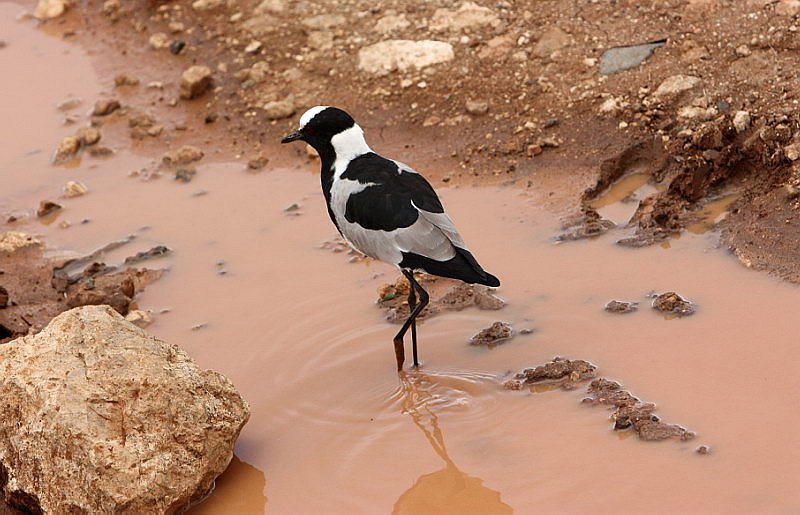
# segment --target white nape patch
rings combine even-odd
[[[361,127],[357,124],[352,125],[354,126],[335,135],[330,139],[335,152],[336,158],[334,165],[334,179],[339,179],[346,169],[348,165],[354,158],[372,151],[366,142]]]
[[[299,123],[298,130],[302,130],[315,116],[329,107],[330,106],[316,106],[307,110],[300,118]]]

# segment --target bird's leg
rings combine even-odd
[[[412,320],[411,324],[413,359],[414,367],[418,367],[417,338],[416,321]],[[410,287],[408,299],[409,309],[410,314],[415,309],[416,305],[415,281],[410,281],[409,283]],[[413,280],[413,272],[410,273]]]
[[[418,292],[420,301],[411,312],[409,316],[394,339],[395,350],[397,359],[398,370],[402,370],[404,359],[403,338],[408,329],[415,323],[416,318],[419,314],[427,305],[429,301],[429,295],[419,284],[413,277],[413,273],[403,270],[403,273],[409,281],[411,288]],[[419,364],[416,349],[416,343],[414,340],[414,366],[418,368]]]

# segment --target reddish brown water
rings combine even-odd
[[[622,230],[591,241],[553,244],[557,220],[537,206],[538,198],[510,188],[451,188],[440,191],[446,205],[478,259],[504,282],[498,293],[510,304],[502,312],[467,311],[440,315],[420,327],[422,371],[396,375],[391,339],[398,326],[387,324],[374,304],[377,285],[395,279],[396,272],[381,263],[349,263],[347,256],[318,248],[336,233],[328,220],[313,163],[297,169],[248,174],[241,163],[205,163],[191,184],[178,184],[166,176],[146,182],[127,173],[149,165],[154,158],[122,151],[107,161],[85,158],[74,169],[49,165],[50,150],[75,128],[61,126],[55,104],[73,95],[86,99],[81,114],[99,93],[91,61],[78,50],[34,30],[31,22],[14,22],[19,7],[0,3],[0,28],[9,45],[0,51],[10,91],[0,97],[0,110],[27,124],[0,124],[1,211],[33,209],[42,198],[56,198],[66,180],[80,180],[90,187],[89,195],[67,201],[54,223],[24,222],[16,228],[43,235],[52,247],[87,252],[111,240],[136,233],[136,240],[106,257],[111,261],[161,242],[175,249],[171,256],[149,264],[171,269],[139,298],[141,306],[155,313],[151,332],[188,350],[200,365],[226,373],[252,405],[252,416],[236,447],[237,458],[212,497],[195,511],[209,513],[404,513],[613,512],[796,512],[800,510],[798,428],[800,380],[791,367],[800,359],[795,311],[800,302],[800,289],[744,268],[716,245],[713,233],[686,234],[666,248],[624,249],[614,245]],[[607,411],[581,405],[582,391],[506,392],[498,384],[508,372],[544,362],[556,355],[587,359],[642,398],[659,404],[658,415],[698,432],[696,441],[647,443],[611,430]],[[648,309],[646,293],[674,289],[699,304],[696,316],[667,320]],[[492,350],[467,346],[466,339],[497,319],[536,331]],[[639,312],[617,317],[601,310],[610,299],[639,300]],[[715,452],[705,457],[692,452],[698,444],[711,444]],[[282,210],[293,203],[301,204],[300,216],[289,216]]]

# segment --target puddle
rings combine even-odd
[[[148,165],[152,158],[124,151],[105,161],[84,160],[73,170],[49,165],[50,150],[73,129],[61,127],[54,105],[72,95],[91,100],[97,93],[90,61],[78,51],[12,20],[20,8],[0,3],[6,52],[39,53],[36,60],[9,59],[6,74],[33,81],[34,87],[13,81],[19,92],[0,97],[0,109],[11,109],[30,123],[2,128],[0,210],[34,209],[42,198],[56,198],[66,180],[78,180],[90,187],[89,195],[58,201],[65,206],[58,219],[73,222],[67,229],[30,220],[14,227],[43,235],[52,246],[85,253],[134,233],[137,238],[109,258],[113,260],[163,243],[175,250],[157,262],[170,270],[138,299],[142,307],[155,313],[151,333],[185,348],[201,365],[227,374],[251,405],[252,415],[235,449],[238,458],[208,502],[194,510],[210,513],[296,513],[424,513],[445,503],[461,512],[612,512],[623,506],[631,512],[726,511],[796,511],[800,503],[796,482],[800,469],[796,438],[800,380],[787,365],[800,359],[793,306],[800,305],[800,289],[746,269],[715,245],[713,234],[686,234],[665,248],[625,249],[614,244],[614,234],[558,246],[551,239],[559,224],[528,195],[507,187],[441,189],[442,199],[480,262],[503,281],[499,293],[509,304],[501,313],[470,310],[436,316],[419,326],[422,372],[398,378],[391,341],[397,326],[386,323],[374,303],[378,285],[396,279],[395,271],[380,263],[348,263],[348,255],[318,248],[335,234],[326,213],[314,165],[249,175],[241,163],[205,163],[188,185],[166,177],[145,181],[127,174]],[[644,399],[657,401],[659,415],[699,433],[695,442],[644,443],[612,430],[604,412],[580,404],[584,389],[565,392],[544,388],[509,393],[500,386],[507,373],[548,361],[556,356],[586,359],[598,365],[601,376],[617,379]],[[698,303],[696,315],[668,321],[649,309],[649,291],[676,291]],[[492,350],[468,345],[467,339],[498,319],[535,329]],[[624,316],[606,313],[602,307],[614,298],[639,300],[642,308]],[[634,177],[616,196],[645,187]],[[710,444],[715,451],[707,457],[693,453],[699,444]],[[297,216],[287,216],[283,208],[298,203]]]
[[[740,193],[731,193],[706,203],[698,213],[699,220],[696,222],[687,226],[686,230],[694,234],[702,234],[714,229],[716,225],[727,215],[729,206],[739,198]]]
[[[591,207],[595,208],[602,217],[612,221],[619,226],[625,226],[631,218],[635,212],[640,200],[660,190],[650,182],[651,174],[639,172],[626,175],[613,183],[597,198],[588,203]]]

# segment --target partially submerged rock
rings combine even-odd
[[[177,149],[167,152],[162,157],[162,163],[167,166],[176,166],[189,164],[201,160],[204,156],[204,152],[198,148],[190,145],[185,145]]]
[[[41,201],[36,213],[38,218],[43,218],[48,216],[63,208],[62,206],[52,201],[46,200]]]
[[[62,189],[64,198],[72,198],[84,195],[88,192],[88,187],[82,183],[78,181],[68,181]]]
[[[491,326],[482,330],[471,338],[469,342],[472,345],[487,345],[490,349],[509,340],[512,336],[512,328],[510,324],[498,321],[493,323]]]
[[[612,300],[607,303],[604,308],[606,312],[621,314],[635,312],[638,308],[638,302]]]
[[[504,383],[505,388],[511,390],[519,390],[526,386],[542,383],[555,384],[564,389],[573,389],[577,383],[595,377],[596,367],[587,361],[581,360],[572,360],[555,356],[553,360],[533,368],[524,369],[512,379]]]
[[[596,237],[615,227],[614,222],[603,218],[595,209],[588,206],[584,206],[580,215],[572,219],[565,222],[563,232],[555,236],[556,241],[570,241]]]
[[[89,512],[94,513],[130,512],[173,513],[204,497],[231,460],[234,443],[249,417],[249,407],[229,381],[217,372],[200,370],[188,355],[180,349],[148,335],[105,305],[73,309],[58,316],[39,334],[21,338],[0,347],[0,467],[0,487],[9,503],[31,511],[51,513]]]
[[[684,299],[675,292],[667,292],[654,296],[652,303],[652,308],[657,311],[667,314],[671,314],[680,317],[692,315],[695,311],[695,307],[692,302]]]
[[[34,17],[40,20],[47,20],[56,18],[62,15],[68,8],[71,4],[71,1],[67,0],[39,0],[33,12]]]
[[[110,114],[119,109],[120,109],[121,105],[119,101],[115,99],[100,99],[96,101],[92,114],[94,116],[106,116]]]
[[[79,137],[73,136],[65,136],[59,144],[54,154],[53,161],[56,165],[70,160],[74,158],[80,150],[81,146],[81,141]]]
[[[612,417],[614,421],[614,430],[624,430],[631,429],[643,440],[651,441],[672,438],[687,440],[694,438],[695,434],[678,425],[665,423],[652,413],[656,410],[655,404],[641,401],[627,391],[623,390],[619,383],[603,378],[593,380],[586,391],[590,396],[584,399],[584,403],[605,405],[612,409]]]
[[[420,313],[419,318],[429,317],[443,311],[458,311],[474,306],[483,310],[499,310],[505,306],[505,302],[493,294],[491,289],[482,285],[473,285],[450,279],[433,276],[426,274],[415,274],[416,279],[430,293],[430,301],[427,307]],[[393,283],[381,285],[378,289],[378,306],[387,311],[387,320],[394,323],[403,323],[410,313],[407,300],[409,289],[408,281],[402,275]]]

